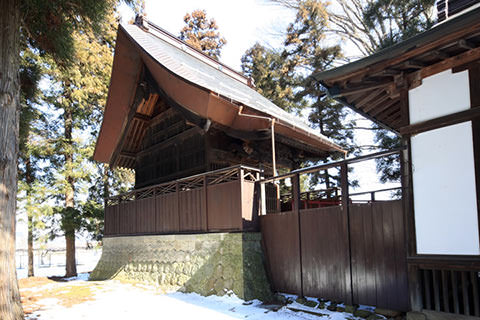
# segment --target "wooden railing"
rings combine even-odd
[[[324,194],[317,198],[320,205],[322,201],[327,205],[324,206],[332,205],[347,205],[351,198],[349,197],[364,194],[370,194],[371,201],[375,201],[375,193],[389,191],[397,190],[401,192],[401,187],[354,193],[349,193],[348,174],[348,166],[353,164],[385,157],[394,156],[400,157],[405,148],[399,148],[393,150],[385,151],[349,159],[313,166],[292,171],[288,173],[260,180],[259,182],[261,190],[260,192],[261,202],[260,208],[262,216],[268,213],[278,212],[282,211],[281,201],[289,201],[293,204],[289,210],[297,211],[304,208],[308,199],[314,200],[308,197],[313,194]],[[341,181],[340,186],[331,188],[301,192],[300,183],[300,175],[310,174],[333,168],[340,169]],[[271,190],[275,189],[273,184],[290,179],[292,192],[281,195],[277,192],[279,201],[278,199],[277,206],[272,198],[275,193]]]
[[[143,188],[108,198],[105,210],[105,236],[177,233],[188,232],[236,231],[256,229],[253,204],[254,184],[260,177],[260,169],[243,166],[234,166],[188,177],[169,182]]]

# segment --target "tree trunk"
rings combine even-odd
[[[27,242],[28,262],[28,277],[34,277],[34,264],[33,241],[33,220],[32,213],[27,212],[28,220],[28,238]],[[26,175],[25,179],[28,186],[27,195],[31,194],[30,188],[34,181],[33,172],[31,164],[30,157],[28,157],[25,162],[25,167]]]
[[[66,182],[67,182],[65,194],[65,206],[68,211],[68,208],[74,209],[75,204],[74,199],[75,186],[74,185],[74,178],[72,174],[73,162],[73,154],[72,156],[73,144],[72,136],[73,130],[73,114],[71,108],[66,108],[64,112],[65,128],[65,142],[68,146],[64,154],[65,159],[66,177]],[[63,225],[68,227],[64,230],[66,242],[66,277],[72,277],[77,275],[75,252],[75,228],[72,217],[69,215],[63,219],[71,219]]]
[[[17,164],[19,111],[19,49],[20,17],[18,0],[0,0],[0,320],[14,320],[23,319],[23,311],[21,306],[16,274],[15,255],[15,224],[17,181]]]
[[[28,261],[28,277],[34,277],[34,260],[33,239],[33,217],[29,215],[28,218],[28,239],[27,243]]]

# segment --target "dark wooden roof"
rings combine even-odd
[[[448,69],[457,68],[480,59],[480,8],[476,8],[437,25],[433,28],[425,32],[365,58],[328,71],[313,75],[326,89],[326,94],[330,95],[359,113],[385,127],[399,133],[401,127],[408,125],[408,111],[402,103],[401,95],[407,93],[407,89],[411,89],[421,84],[422,79]]]
[[[217,127],[236,132],[244,132],[264,133],[271,128],[271,119],[274,119],[276,134],[305,149],[315,150],[319,153],[343,151],[340,147],[304,123],[301,119],[286,112],[258,93],[249,84],[249,79],[198,51],[155,25],[143,20],[140,24],[120,26],[118,32],[110,87],[102,125],[93,158],[98,161],[112,163],[112,157],[119,153],[118,146],[122,144],[120,152],[133,148],[124,148],[125,144],[139,144],[150,120],[154,117],[153,108],[159,98],[193,117],[189,121],[202,128],[208,120]],[[144,79],[145,73],[149,74],[156,91],[151,96],[145,95],[141,101],[136,101],[135,97],[138,86]],[[131,154],[120,161],[126,166],[131,166],[135,156]],[[117,159],[113,165],[120,165]]]

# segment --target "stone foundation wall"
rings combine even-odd
[[[103,250],[101,259],[89,278],[93,280],[120,279],[154,283],[167,290],[178,290],[188,292],[196,292],[203,295],[222,295],[229,291],[233,291],[238,296],[245,300],[255,299],[265,300],[271,298],[271,290],[266,276],[260,233],[211,233],[209,234],[178,235],[133,236],[105,238],[103,242]]]

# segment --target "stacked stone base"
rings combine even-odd
[[[198,293],[202,295],[223,295],[232,291],[241,298],[247,300],[255,299],[266,300],[271,299],[271,292],[265,271],[260,233],[209,233],[211,234],[136,236],[104,238],[103,250],[101,259],[89,278],[93,280],[119,279],[153,283],[168,291],[175,290]]]

